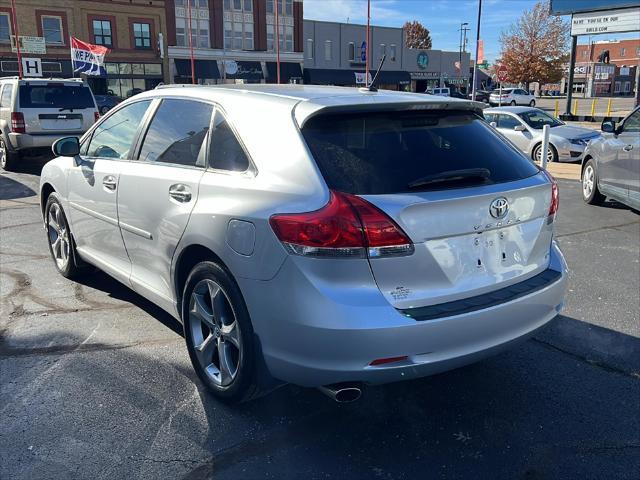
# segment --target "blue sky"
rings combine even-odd
[[[371,25],[400,26],[406,21],[417,20],[430,30],[434,49],[458,51],[460,22],[469,22],[469,49],[475,53],[475,43],[477,19],[478,0],[372,0]],[[519,18],[523,11],[532,8],[537,0],[483,0],[482,12],[481,37],[484,41],[485,57],[491,62],[500,55],[499,39],[501,31],[507,28]],[[344,22],[357,23],[366,23],[367,0],[304,0],[304,17],[308,19]],[[619,34],[615,36],[600,36],[597,40],[608,40],[628,38],[638,38],[639,33],[633,34]],[[588,43],[588,37],[581,37],[578,43]]]

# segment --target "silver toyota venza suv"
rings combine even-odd
[[[322,389],[338,400],[354,400],[363,384],[377,384],[425,376],[473,362],[524,338],[556,316],[563,306],[568,268],[554,239],[554,221],[559,202],[556,183],[483,120],[479,102],[403,93],[314,86],[240,85],[215,87],[170,86],[139,94],[114,108],[81,138],[61,138],[53,147],[58,157],[45,165],[41,179],[42,212],[51,252],[58,271],[68,278],[87,272],[87,264],[98,267],[172,314],[183,323],[188,352],[199,377],[218,397],[231,401],[245,400],[285,382]]]

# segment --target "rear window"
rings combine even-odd
[[[436,111],[432,112],[398,112],[321,115],[309,120],[302,131],[304,137],[329,188],[355,194],[384,194],[433,189],[457,188],[474,185],[499,183],[519,180],[536,174],[539,170],[524,156],[496,133],[480,116],[467,112]],[[425,177],[470,169],[483,172],[483,178],[476,178],[466,184],[441,182],[418,188],[408,186]]]
[[[94,108],[94,104],[90,89],[84,86],[50,85],[21,85],[19,90],[20,108],[56,108],[75,109]]]

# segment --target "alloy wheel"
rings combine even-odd
[[[593,167],[588,164],[584,171],[582,181],[583,197],[588,200],[593,191],[594,186],[595,174]]]
[[[4,168],[6,167],[7,159],[6,146],[3,139],[0,139],[0,167]]]
[[[68,229],[59,203],[52,203],[49,209],[47,217],[48,235],[52,253],[57,266],[61,270],[65,270],[69,261],[70,243]]]
[[[205,373],[216,385],[225,387],[231,384],[237,376],[242,356],[242,343],[240,327],[231,304],[227,295],[219,284],[210,279],[204,279],[197,283],[191,295],[189,303],[189,320],[194,349],[198,362]]]
[[[554,153],[551,145],[549,145],[546,153],[547,159],[547,163],[549,163],[553,162],[554,158]],[[536,150],[536,152],[535,156],[536,162],[541,163],[542,161],[542,147],[538,146]]]

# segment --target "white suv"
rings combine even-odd
[[[536,105],[535,96],[523,89],[517,88],[508,88],[503,90],[502,88],[501,95],[499,89],[492,92],[489,98],[489,102],[491,106],[498,105],[505,106],[509,105],[513,106],[520,105],[526,105],[532,107]]]
[[[91,89],[80,79],[20,79],[16,77],[0,78],[0,166],[6,170],[14,169],[22,153],[36,149],[44,148],[49,149],[54,141],[61,137],[72,135],[81,135],[93,125],[99,115]]]

